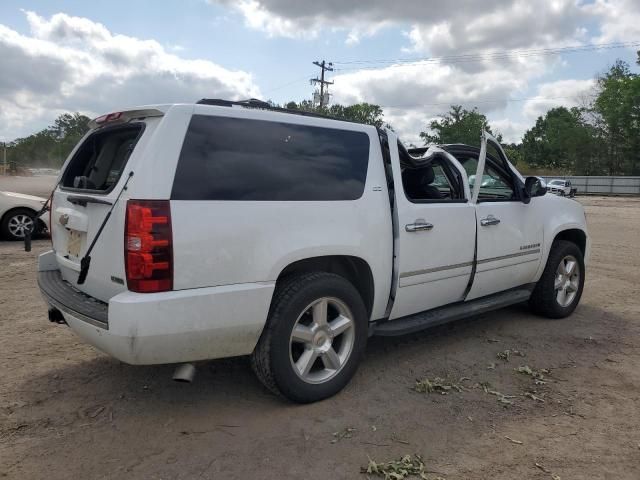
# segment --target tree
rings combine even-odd
[[[58,137],[80,137],[84,135],[88,129],[89,118],[77,112],[72,114],[68,113],[62,114],[54,121],[54,125],[50,126],[49,130],[57,134]]]
[[[88,130],[89,118],[78,113],[66,113],[59,116],[50,127],[24,138],[17,139],[10,143],[7,152],[8,161],[13,162],[17,165],[37,167],[60,167],[73,148]]]
[[[344,105],[336,104],[326,107],[321,108],[314,106],[312,102],[308,100],[304,100],[298,103],[292,101],[285,104],[285,108],[292,110],[298,110],[321,113],[342,119],[381,127],[385,125],[383,117],[383,111],[381,107],[375,104],[361,103],[346,106]]]
[[[619,60],[606,73],[597,78],[598,94],[592,106],[599,139],[608,175],[627,174],[636,175],[640,173],[640,76],[631,72],[628,64]]]
[[[597,168],[590,164],[595,157],[593,149],[595,141],[593,129],[584,122],[581,110],[577,108],[568,109],[564,107],[550,109],[544,116],[538,117],[535,125],[524,134],[522,145],[522,160],[532,167],[558,169],[567,172],[594,173],[593,170]]]
[[[452,105],[450,111],[437,120],[432,121],[428,126],[426,130],[420,133],[420,137],[428,144],[433,143],[437,144],[456,143],[463,143],[471,145],[480,145],[481,131],[485,130],[493,135],[485,115],[481,113],[475,108],[471,110],[467,110],[459,105]],[[501,138],[499,134],[496,138],[500,141]]]
[[[522,144],[511,143],[511,144],[502,145],[505,153],[510,162],[514,165],[522,164],[523,160]]]
[[[328,110],[329,114],[336,117],[367,124],[373,125],[377,127],[382,127],[384,123],[383,116],[383,111],[381,107],[377,105],[366,103],[360,103],[348,106],[344,106],[337,104],[331,106]]]

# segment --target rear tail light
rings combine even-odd
[[[173,286],[173,263],[170,203],[166,200],[128,200],[127,205],[125,228],[125,267],[128,290],[143,293],[160,292],[172,290]]]

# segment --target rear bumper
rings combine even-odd
[[[97,327],[104,329],[108,329],[108,305],[80,292],[67,282],[63,280],[62,276],[59,270],[48,270],[38,272],[38,285],[43,296],[49,305]]]
[[[265,323],[275,285],[271,282],[240,284],[148,294],[141,294],[126,291],[111,298],[107,305],[83,294],[64,281],[58,271],[52,269],[49,255],[55,255],[53,251],[41,255],[39,266],[39,285],[46,301],[61,312],[66,322],[83,340],[110,355],[128,364],[159,364],[185,362],[250,354],[256,345]],[[106,315],[105,322],[100,315]]]

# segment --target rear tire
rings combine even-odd
[[[356,288],[342,276],[324,272],[315,272],[288,277],[277,286],[266,325],[251,358],[252,367],[261,382],[271,391],[299,403],[310,403],[332,396],[342,390],[354,375],[364,352],[368,335],[368,318],[365,306]]]
[[[563,240],[558,240],[553,243],[543,274],[537,283],[529,301],[530,308],[535,312],[545,317],[555,319],[567,317],[574,311],[580,300],[583,290],[585,274],[585,269],[582,251],[576,244]]]
[[[23,240],[27,229],[31,229],[32,234],[34,235],[38,232],[37,223],[35,217],[35,212],[27,208],[16,208],[6,213],[0,225],[0,235],[6,239],[16,241]]]

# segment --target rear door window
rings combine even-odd
[[[74,155],[63,175],[61,186],[66,189],[74,190],[91,191],[99,193],[106,193],[112,190],[118,181],[127,162],[134,148],[144,129],[144,124],[139,123],[102,128],[89,135]]]
[[[199,115],[194,115],[185,137],[175,176],[171,198],[175,200],[224,200],[257,201],[279,200],[283,201],[354,200],[363,195],[369,159],[369,136],[364,132],[268,121]]]

